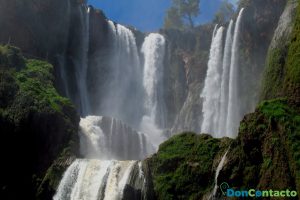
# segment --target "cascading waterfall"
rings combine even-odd
[[[54,197],[54,200],[76,200],[80,199],[91,200],[118,200],[122,199],[124,191],[126,190],[126,185],[130,185],[138,190],[144,190],[145,178],[141,162],[132,160],[136,160],[144,158],[150,152],[154,152],[154,148],[148,142],[146,137],[142,134],[136,132],[129,127],[117,120],[107,117],[89,116],[80,120],[80,149],[81,153],[86,159],[78,159],[73,162],[64,174],[63,178],[60,183],[57,192]],[[126,191],[130,193],[131,191]]]
[[[241,21],[244,9],[245,8],[242,8],[239,13],[236,23],[232,48],[231,61],[230,71],[229,88],[228,112],[227,119],[226,127],[226,131],[229,136],[235,136],[237,133],[240,119],[242,118],[239,108],[240,104],[238,100],[238,72],[239,64],[238,59],[239,45],[240,29]]]
[[[108,72],[107,77],[101,78],[106,80],[98,94],[99,95],[94,97],[100,100],[98,104],[97,102],[96,115],[110,116],[123,121],[135,128],[137,128],[142,114],[142,106],[139,107],[142,91],[142,69],[140,65],[140,61],[135,36],[131,30],[121,25],[108,21],[109,30],[111,34],[111,48],[105,59],[109,61],[106,67]],[[98,75],[102,77],[102,74]]]
[[[215,133],[217,132],[219,116],[219,108],[221,81],[221,71],[220,67],[222,63],[222,42],[224,27],[219,27],[216,33],[212,40],[208,65],[207,75],[205,81],[205,85],[203,90],[200,96],[204,99],[203,104],[203,120],[201,130],[202,133]]]
[[[68,199],[73,200],[117,200],[122,199],[123,193],[126,188],[126,185],[130,179],[129,177],[133,172],[135,167],[137,169],[141,162],[135,161],[112,161],[90,160],[86,160],[76,159],[72,164],[67,170],[64,175],[59,185],[57,192],[53,198],[55,200],[64,200]]]
[[[239,121],[242,115],[239,110],[240,105],[238,99],[238,71],[239,65],[238,56],[240,27],[243,11],[245,9],[241,9],[236,22],[233,38],[232,36],[233,26],[233,22],[231,19],[227,30],[224,51],[224,56],[223,53],[223,43],[222,39],[223,27],[213,31],[213,36],[208,64],[208,68],[204,88],[200,96],[203,98],[203,119],[201,129],[202,133],[210,133],[217,137],[225,137],[223,136],[234,137],[237,135]]]
[[[81,154],[85,156],[85,158],[95,158],[103,160],[111,159],[120,160],[137,160],[145,158],[148,154],[154,153],[154,148],[150,143],[147,137],[143,133],[139,133],[135,131],[128,126],[124,124],[120,121],[112,118],[106,117],[93,116],[89,116],[81,119],[80,124],[80,146]]]
[[[112,42],[111,51],[105,59],[109,60],[107,67],[109,71],[105,85],[105,90],[101,89],[101,97],[98,108],[91,107],[91,110],[96,110],[96,114],[109,116],[111,117],[93,116],[87,116],[80,121],[80,150],[81,154],[85,159],[76,159],[64,174],[54,198],[56,200],[75,200],[79,199],[92,200],[118,200],[123,198],[123,195],[143,195],[146,180],[141,162],[133,160],[139,160],[144,158],[155,151],[159,143],[162,141],[160,128],[165,126],[164,121],[164,107],[162,95],[162,79],[165,48],[165,38],[159,34],[150,34],[146,37],[141,49],[141,53],[144,57],[144,68],[140,66],[139,56],[134,35],[131,30],[118,24],[108,21],[109,30],[112,36]],[[86,94],[82,89],[86,89],[86,83],[81,82],[86,78],[86,66],[82,61],[82,70],[78,75],[82,76],[79,80],[81,95]],[[135,126],[134,121],[138,121],[134,115],[140,112],[143,117],[138,127],[149,134],[144,134],[134,130],[127,125]],[[141,100],[139,93],[141,93],[145,103],[140,108],[136,102]],[[88,47],[85,55],[81,55],[82,60],[87,60]],[[88,107],[82,107],[86,112],[89,113]],[[89,106],[88,100],[81,100]],[[94,99],[98,95],[92,94]],[[135,194],[134,189],[140,191]]]
[[[161,34],[155,33],[151,33],[146,37],[142,46],[141,51],[144,56],[144,62],[143,83],[145,94],[144,106],[146,114],[143,117],[141,124],[141,130],[146,133],[151,132],[152,141],[158,145],[162,140],[161,135],[160,137],[161,132],[159,128],[165,128],[165,108],[162,95],[163,95],[162,87],[163,71],[163,66],[165,51],[165,38]]]
[[[226,127],[227,118],[228,104],[229,83],[229,76],[231,57],[231,53],[233,38],[232,34],[233,26],[233,21],[231,20],[228,27],[226,35],[225,48],[224,50],[223,63],[222,79],[221,86],[221,93],[220,110],[219,114],[220,114],[219,122],[217,132],[216,131],[217,137],[222,137],[224,134],[224,127]]]

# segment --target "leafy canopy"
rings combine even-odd
[[[173,28],[180,29],[188,27],[193,28],[194,26],[194,18],[198,16],[200,13],[200,0],[172,0],[172,4],[171,8],[167,11],[167,14],[165,18],[165,28]]]

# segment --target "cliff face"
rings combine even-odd
[[[200,131],[200,123],[201,119],[199,114],[202,110],[202,106],[200,96],[200,91],[202,90],[206,73],[211,37],[213,29],[213,25],[205,25],[197,27],[195,30],[188,32],[182,32],[173,30],[166,30],[165,34],[169,42],[169,52],[167,68],[168,72],[167,73],[169,78],[165,81],[174,87],[169,87],[169,91],[165,94],[171,94],[166,98],[166,102],[171,102],[168,106],[172,113],[172,118],[168,120],[171,121],[170,127],[172,127],[172,133],[191,130],[196,131]]]
[[[82,39],[85,26],[85,17],[86,5],[84,1],[72,0],[61,1],[57,0],[52,1],[48,0],[28,1],[23,1],[14,0],[10,1],[0,1],[0,23],[2,30],[0,33],[0,44],[10,44],[21,48],[26,58],[34,58],[48,60],[54,67],[55,81],[55,85],[61,94],[69,96],[79,110],[81,102],[78,99],[78,86],[76,80],[76,64],[78,56],[82,47]],[[101,11],[90,8],[89,26],[90,38],[88,51],[90,57],[95,56],[95,52],[100,46],[104,48],[107,37],[107,25],[104,14]],[[68,79],[64,80],[62,76],[64,73],[68,73]]]
[[[8,46],[0,46],[0,82],[1,88],[0,93],[1,101],[0,106],[1,152],[4,152],[2,158],[4,165],[1,165],[1,186],[0,197],[3,199],[16,199],[23,198],[34,199],[37,190],[48,169],[59,156],[64,157],[64,160],[77,154],[78,143],[77,132],[77,126],[79,118],[74,107],[69,100],[59,96],[53,85],[53,68],[50,64],[41,61],[24,59],[18,49]],[[19,192],[15,192],[16,188],[19,188]]]
[[[269,49],[264,76],[263,89],[262,87],[261,99],[272,99],[272,98],[288,96],[290,98],[296,99],[299,101],[299,57],[298,50],[299,42],[298,44],[299,36],[299,21],[300,19],[298,1],[289,1],[281,18],[278,26],[275,32],[271,45]]]
[[[149,179],[152,179],[155,193],[156,195],[156,199],[164,200],[179,199],[201,199],[205,194],[213,189],[214,181],[214,172],[218,165],[217,160],[218,162],[226,151],[231,141],[228,137],[221,140],[215,139],[208,135],[199,135],[192,133],[184,133],[173,137],[164,143],[160,145],[158,152],[145,161],[147,167],[148,165],[150,169]]]
[[[300,121],[299,102],[291,101],[284,99],[275,99],[277,100],[267,101],[260,104],[254,113],[246,115],[240,126],[239,135],[237,139],[231,140],[227,138],[219,139],[214,139],[210,136],[204,135],[198,135],[191,133],[185,133],[173,137],[161,145],[157,153],[145,161],[146,165],[150,167],[150,173],[147,178],[153,180],[153,186],[157,199],[208,199],[213,193],[215,182],[215,173],[223,155],[228,151],[224,164],[218,176],[217,183],[227,182],[231,188],[238,190],[242,188],[249,189],[253,188],[263,190],[273,189],[274,190],[296,190],[299,194],[300,172],[300,160],[299,158],[300,146],[299,140],[300,136]],[[216,195],[219,199],[223,196],[219,188],[216,190]]]
[[[267,0],[263,1],[257,0],[242,0],[239,5],[239,8],[245,8],[241,25],[241,40],[239,49],[239,56],[240,68],[238,72],[239,76],[239,95],[240,101],[244,103],[241,109],[241,113],[253,112],[259,99],[259,93],[261,86],[262,75],[265,67],[265,61],[268,49],[279,20],[287,1],[285,0]]]

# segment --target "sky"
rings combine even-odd
[[[163,26],[164,17],[167,9],[171,7],[171,0],[88,0],[88,4],[92,5],[96,8],[103,10],[106,16],[110,19],[120,24],[133,26],[142,31],[148,32],[152,31],[156,31]],[[212,20],[215,12],[218,10],[221,0],[201,0],[200,11],[201,12],[200,16],[196,19],[195,24],[202,24],[208,22]],[[229,0],[230,2],[235,3],[238,1],[236,0]]]

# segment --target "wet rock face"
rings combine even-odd
[[[220,174],[218,182],[227,182],[232,188],[241,188],[245,187],[250,188],[267,189],[272,188],[278,190],[290,189],[299,191],[299,159],[296,155],[299,148],[299,140],[295,140],[300,134],[296,131],[300,128],[299,123],[294,121],[299,115],[299,103],[292,101],[278,99],[265,102],[259,105],[255,113],[247,115],[241,123],[239,136],[231,146],[230,150],[227,157],[227,162]]]
[[[163,32],[167,39],[168,47],[165,63],[165,74],[167,75],[165,79],[165,101],[167,102],[168,116],[168,124],[172,129],[173,133],[184,131],[200,131],[199,123],[200,119],[199,120],[201,109],[201,101],[199,95],[204,83],[208,59],[208,55],[211,39],[211,34],[213,30],[213,25],[204,25],[198,27],[192,31],[164,30]]]
[[[63,67],[69,75],[67,81],[69,88],[69,96],[78,107],[80,107],[80,102],[77,102],[78,90],[76,83],[75,66],[74,60],[78,55],[78,49],[81,44],[81,32],[84,27],[82,23],[82,11],[86,6],[83,1],[71,0],[62,1],[58,0],[50,1],[52,0],[24,1],[13,0],[11,1],[0,1],[0,24],[1,28],[0,37],[0,44],[11,44],[21,48],[25,57],[47,60],[54,65],[55,77],[55,85],[59,92],[65,95],[67,94],[64,88],[61,76],[61,70]],[[90,8],[90,45],[89,54],[91,57],[95,55],[96,51],[107,45],[107,27],[106,18],[102,11]]]
[[[244,106],[241,108],[243,113],[250,110],[254,111],[256,105],[259,99],[259,93],[261,86],[262,75],[265,67],[265,62],[269,45],[270,45],[274,32],[278,24],[279,19],[283,11],[287,1],[285,0],[268,0],[264,1],[254,0],[243,0],[240,4],[240,8],[244,7],[245,11],[241,25],[241,36],[240,54],[239,59],[243,64],[239,71],[239,75],[241,85],[239,93]]]

